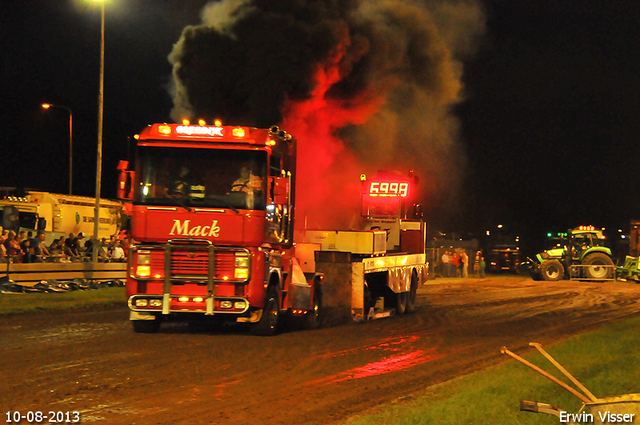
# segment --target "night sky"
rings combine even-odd
[[[520,234],[533,245],[547,232],[585,224],[628,231],[629,219],[640,218],[638,171],[640,120],[640,5],[635,1],[556,1],[516,2],[505,0],[479,1],[484,29],[472,41],[473,46],[463,58],[462,100],[450,109],[459,124],[455,156],[446,159],[465,172],[452,177],[453,196],[440,198],[427,217],[434,227],[463,234],[480,234],[503,223],[505,230]],[[0,186],[16,186],[65,193],[68,187],[68,113],[60,109],[43,110],[39,104],[47,102],[68,106],[74,113],[74,194],[94,196],[97,130],[100,30],[100,10],[93,2],[76,0],[8,0],[0,7],[0,119],[2,143]],[[207,1],[177,1],[110,0],[107,4],[105,59],[103,197],[115,197],[115,165],[133,152],[128,138],[152,122],[171,121],[173,102],[168,90],[172,69],[168,57],[186,25],[200,24],[200,11]]]

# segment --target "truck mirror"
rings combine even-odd
[[[14,206],[4,206],[3,211],[2,224],[4,229],[16,231],[16,233],[19,229],[19,213],[18,209]]]
[[[289,198],[289,182],[288,178],[284,177],[270,177],[270,186],[272,190],[272,196],[274,204],[288,204]]]
[[[122,200],[133,200],[133,193],[132,189],[133,185],[134,173],[135,172],[126,170],[121,170],[119,176],[118,188],[117,193],[117,197]]]
[[[40,230],[44,231],[46,227],[46,220],[44,217],[40,217],[37,219],[37,223],[36,230]]]

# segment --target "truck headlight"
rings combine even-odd
[[[140,265],[150,265],[151,263],[151,256],[149,252],[144,250],[144,254],[142,251],[138,253],[137,258],[137,264]]]
[[[247,252],[235,252],[235,266],[234,279],[247,279],[249,275],[250,258]]]
[[[235,267],[238,268],[248,268],[250,262],[248,254],[244,252],[239,252],[235,254]]]

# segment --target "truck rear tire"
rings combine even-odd
[[[406,305],[406,313],[412,313],[415,309],[415,304],[418,286],[419,282],[418,277],[416,272],[414,271],[412,274],[410,291],[408,293]]]
[[[404,292],[400,293],[395,293],[396,299],[396,303],[395,314],[398,315],[403,315],[406,311],[407,302],[409,294],[409,292]]]
[[[267,295],[265,305],[260,319],[257,323],[253,325],[252,333],[255,335],[264,336],[272,336],[276,334],[278,330],[280,308],[277,290],[274,286],[270,286],[267,291]]]
[[[584,258],[582,265],[588,267],[584,267],[584,277],[590,279],[608,279],[612,278],[614,270],[614,264],[611,258],[607,255],[600,253],[593,253]]]
[[[543,279],[547,281],[558,281],[564,277],[564,267],[560,261],[556,260],[547,260],[542,262],[540,268]]]

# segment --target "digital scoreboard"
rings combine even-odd
[[[372,197],[387,198],[408,198],[410,187],[408,182],[404,181],[384,181],[379,180],[368,182],[368,196]]]

